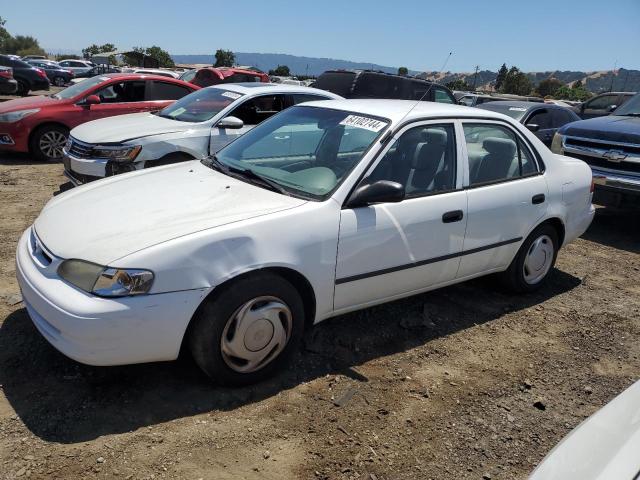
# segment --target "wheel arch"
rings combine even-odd
[[[36,132],[47,126],[54,126],[61,127],[69,131],[72,129],[63,123],[58,121],[48,120],[42,122],[38,124],[32,128],[29,134],[29,143],[30,145]]]
[[[558,248],[562,247],[564,243],[566,231],[565,226],[562,220],[558,217],[550,217],[545,219],[536,225],[531,231],[533,231],[543,225],[549,225],[553,227],[556,231],[558,235]]]

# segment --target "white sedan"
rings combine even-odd
[[[305,327],[337,315],[496,272],[516,291],[529,293],[542,285],[551,271],[559,249],[586,231],[593,217],[591,171],[583,161],[552,154],[531,132],[505,115],[461,106],[391,100],[333,100],[294,106],[265,121],[210,158],[130,173],[74,189],[51,199],[17,246],[17,275],[27,309],[39,332],[61,352],[85,364],[104,365],[173,360],[185,343],[202,369],[220,383],[243,384],[259,381],[280,366],[298,345]]]
[[[101,178],[135,170],[207,157],[269,117],[292,105],[314,100],[337,99],[342,98],[330,92],[306,87],[258,83],[225,84],[204,88],[184,97],[157,113],[144,112],[99,119],[82,124],[71,131],[68,142],[63,151],[65,174],[73,184],[77,185]],[[287,139],[284,135],[279,141],[283,146]]]

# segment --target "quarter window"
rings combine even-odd
[[[464,124],[463,126],[468,154],[469,172],[469,185],[473,186],[519,178],[519,177],[533,174],[537,172],[537,167],[535,161],[528,150],[512,130],[499,125],[485,124]]]
[[[455,186],[456,156],[455,137],[453,125],[430,125],[411,128],[401,135],[391,146],[369,177],[369,183],[381,180],[388,180],[400,183],[404,186],[408,196],[419,196],[441,191],[453,190]]]

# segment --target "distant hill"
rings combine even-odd
[[[390,73],[397,73],[398,67],[384,66],[372,63],[356,62],[344,60],[325,58],[304,57],[285,54],[259,53],[247,53],[235,52],[236,58],[236,63],[240,65],[255,66],[264,71],[274,69],[279,65],[286,65],[294,75],[307,75],[316,76],[327,70],[336,69],[370,69],[382,71]],[[213,64],[215,60],[213,54],[209,55],[172,55],[174,62],[181,64]],[[415,71],[409,73],[416,74],[419,72]]]

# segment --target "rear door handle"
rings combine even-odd
[[[463,211],[461,210],[455,210],[453,211],[447,212],[443,214],[442,219],[443,223],[451,223],[455,222],[460,221],[463,219]]]
[[[543,194],[537,194],[532,197],[532,204],[540,204],[545,202],[545,195]]]

